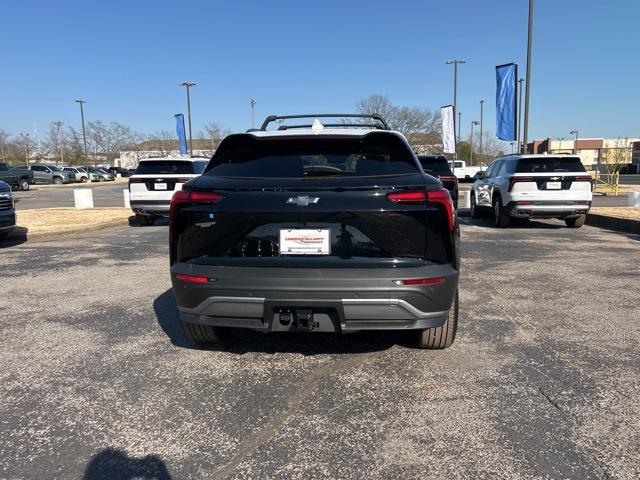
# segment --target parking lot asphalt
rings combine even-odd
[[[537,222],[503,230],[466,218],[461,226],[463,252],[459,335],[452,348],[442,351],[413,350],[403,334],[375,333],[344,335],[267,335],[237,330],[229,344],[198,348],[182,335],[168,275],[166,226],[129,228],[85,238],[38,244],[26,243],[0,248],[0,273],[3,293],[0,297],[0,478],[169,479],[197,478],[274,479],[337,478],[341,479],[604,478],[634,479],[640,477],[640,238],[589,227],[566,229],[559,221]]]
[[[25,192],[19,191],[14,192],[14,197],[16,200],[16,210],[23,210],[41,208],[70,207],[74,207],[74,189],[66,185],[62,187],[52,187],[42,188],[38,185],[34,185],[30,190]],[[81,187],[82,189],[89,188],[93,191],[94,203],[95,207],[124,207],[123,190],[127,189],[127,183],[94,184],[90,187]]]

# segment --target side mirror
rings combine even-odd
[[[484,172],[480,171],[475,174],[473,178],[475,180],[483,179],[484,177]]]

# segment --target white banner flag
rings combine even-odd
[[[454,111],[453,106],[441,107],[442,129],[442,134],[444,149],[444,153],[448,153],[455,154],[456,152],[455,132],[454,115]]]

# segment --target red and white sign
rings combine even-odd
[[[330,255],[330,229],[281,229],[279,237],[280,255]]]

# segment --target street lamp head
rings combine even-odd
[[[86,101],[82,99],[76,99],[75,102],[79,103],[83,104],[81,103],[86,103]]]
[[[570,134],[575,135],[579,134],[578,133],[578,131],[577,130],[574,130],[570,131]]]
[[[474,125],[478,125],[481,123],[478,121],[472,121],[472,124]]]
[[[447,65],[452,64],[464,64],[467,62],[464,60],[448,60],[446,63]]]
[[[184,81],[179,85],[182,86],[187,87],[191,87],[196,85],[196,83],[192,82]]]

